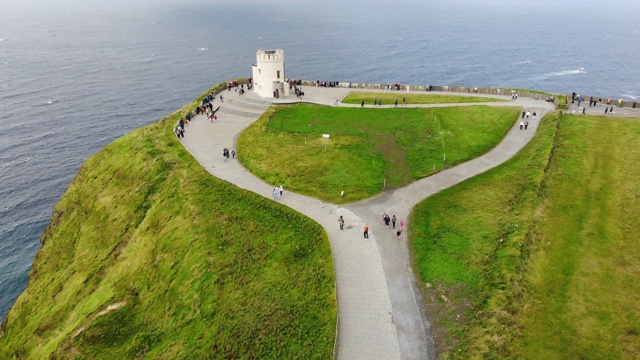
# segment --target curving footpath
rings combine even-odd
[[[420,295],[410,266],[406,238],[398,242],[393,231],[384,229],[381,219],[382,212],[396,215],[398,219],[406,219],[414,206],[428,196],[501,164],[516,154],[533,136],[538,126],[538,122],[554,105],[541,101],[519,98],[514,102],[424,105],[412,106],[466,106],[470,105],[517,106],[538,114],[538,120],[529,119],[529,130],[519,130],[517,123],[499,145],[487,154],[404,187],[358,203],[340,206],[286,191],[280,202],[311,218],[323,226],[331,243],[336,280],[339,318],[336,359],[437,359],[428,321],[422,309]],[[236,137],[262,114],[271,104],[299,102],[294,96],[286,99],[264,99],[249,91],[241,96],[234,92],[223,92],[225,103],[216,98],[214,106],[221,105],[217,121],[212,123],[202,115],[196,116],[186,128],[183,144],[203,167],[213,175],[259,195],[271,198],[273,188],[279,184],[268,184],[251,174],[234,159],[225,161],[222,155],[222,148],[235,148]],[[305,102],[332,105],[352,91],[372,91],[354,89],[305,87]],[[371,229],[370,239],[364,239],[361,232],[366,223]],[[345,220],[345,231],[340,231],[337,219],[342,214]],[[487,97],[510,98],[506,96],[482,95]],[[399,97],[405,92],[397,92]]]

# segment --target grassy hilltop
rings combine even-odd
[[[181,145],[171,131],[175,121],[200,98],[179,112],[117,140],[87,161],[56,207],[29,278],[29,287],[18,299],[0,329],[0,359],[167,358],[326,359],[332,356],[337,312],[330,247],[325,232],[318,224],[275,202],[241,190],[209,175]],[[566,115],[556,112],[544,116],[533,140],[510,161],[428,198],[413,209],[409,232],[410,250],[441,358],[538,359],[631,359],[640,357],[640,282],[640,248],[637,235],[640,231],[640,122],[635,119]],[[486,153],[507,134],[522,109],[481,106],[438,108],[350,108],[297,105],[272,107],[237,139],[242,164],[263,179],[325,200],[344,203],[371,197],[383,191],[382,182],[398,187]]]
[[[515,157],[505,164],[431,197],[415,207],[410,231],[416,271],[422,281],[437,342],[444,358],[601,359],[631,359],[640,357],[640,307],[636,304],[640,293],[640,247],[638,243],[640,228],[640,163],[640,124],[637,120],[592,116],[563,115],[556,113],[544,118],[534,139]]]
[[[269,183],[282,184],[289,190],[336,203],[348,203],[377,195],[383,191],[383,185],[399,187],[486,153],[506,135],[518,117],[521,109],[513,107],[472,106],[433,108],[375,108],[331,107],[312,105],[274,106],[239,136],[238,143],[239,159],[245,167]],[[323,138],[321,134],[330,134],[330,139]],[[344,189],[345,197],[339,196]]]
[[[42,238],[43,245],[30,272],[28,289],[18,298],[0,329],[0,359],[89,358],[122,359],[131,358],[199,359],[204,358],[317,358],[326,359],[332,357],[336,320],[336,304],[330,247],[325,232],[318,224],[279,204],[239,189],[208,174],[179,143],[172,132],[173,123],[181,116],[178,112],[153,125],[143,128],[116,140],[86,162],[55,208],[51,223]]]

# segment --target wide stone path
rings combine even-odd
[[[519,106],[538,113],[537,120],[529,119],[529,130],[519,130],[517,124],[502,142],[492,151],[478,158],[396,190],[357,204],[341,206],[285,191],[281,203],[313,219],[325,228],[331,244],[336,277],[339,319],[337,359],[437,359],[428,322],[420,306],[421,300],[409,262],[406,235],[399,241],[391,230],[384,229],[381,219],[382,211],[406,220],[413,206],[430,195],[498,165],[515,155],[532,137],[538,125],[538,120],[552,108],[546,102],[520,98],[515,102],[485,103],[494,106]],[[217,98],[213,106],[221,106],[217,121],[211,122],[203,116],[197,116],[186,129],[184,145],[202,166],[213,175],[252,192],[270,198],[274,187],[281,184],[267,184],[247,171],[234,158],[226,162],[222,156],[222,148],[235,149],[235,138],[273,103],[289,103],[298,101],[294,96],[281,100],[261,98],[249,91],[241,96],[232,91],[222,93],[225,99],[222,104]],[[328,105],[333,105],[354,89],[304,87],[306,102]],[[373,232],[369,239],[364,239],[361,232],[367,223]],[[345,220],[345,231],[339,230],[337,218],[342,214]],[[407,92],[397,92],[400,99]],[[454,104],[458,106],[467,106],[472,104]]]

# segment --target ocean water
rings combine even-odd
[[[137,128],[155,122],[219,82],[235,77],[249,77],[257,49],[284,48],[287,76],[295,78],[362,82],[515,87],[567,93],[575,92],[633,100],[640,97],[640,21],[640,5],[635,1],[615,0],[604,5],[596,1],[569,2],[559,5],[549,0],[526,2],[495,0],[431,2],[334,1],[206,1],[188,0],[126,1],[0,0],[0,320],[4,317],[18,295],[26,288],[28,271],[40,245],[39,241],[52,213],[52,209],[84,161],[114,139]]]

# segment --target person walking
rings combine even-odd
[[[399,240],[402,234],[402,230],[400,229],[399,228],[396,232],[397,238]]]
[[[400,220],[400,228],[402,231],[405,225],[405,222],[402,220]]]
[[[344,230],[344,220],[342,215],[341,215],[338,220],[339,221],[339,225],[341,230]]]
[[[284,196],[283,195],[283,186],[281,185],[278,190],[279,190],[280,197]]]
[[[233,160],[234,158],[235,160],[235,154],[236,154],[235,150],[232,150],[231,152]]]
[[[391,222],[392,220],[392,226],[394,230],[396,227],[396,218],[395,213],[392,217]]]
[[[366,225],[365,224],[364,231],[364,238],[369,238],[369,227]]]
[[[385,225],[387,229],[391,228],[389,226],[390,222],[390,218],[387,214],[384,219]]]
[[[526,122],[525,120],[524,129],[527,130],[529,124],[527,120]]]

